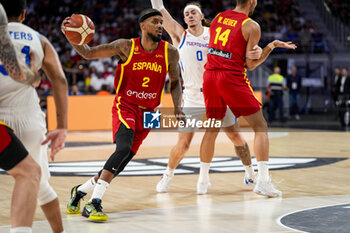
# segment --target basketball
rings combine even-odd
[[[77,45],[84,45],[88,43],[93,39],[95,31],[95,27],[91,19],[85,15],[79,14],[73,14],[69,19],[64,25],[66,27],[64,31],[66,37],[69,41],[71,43]]]

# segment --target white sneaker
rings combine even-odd
[[[271,180],[271,178],[268,178],[270,179],[266,182],[263,182],[258,179],[255,185],[255,187],[253,191],[258,194],[263,195],[269,197],[280,197],[282,196],[282,192],[276,189],[272,183]]]
[[[157,192],[160,193],[164,193],[168,192],[169,187],[171,179],[174,177],[172,176],[167,175],[169,174],[164,174],[162,178],[158,183],[156,187]]]
[[[252,178],[244,177],[244,180],[243,181],[245,185],[249,186],[253,186],[254,187],[256,183],[256,178],[254,177]]]
[[[208,189],[211,185],[210,181],[206,182],[198,182],[197,185],[197,194],[202,195],[206,194]]]

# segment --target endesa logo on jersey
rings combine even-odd
[[[128,90],[126,94],[131,97],[134,96],[139,99],[144,99],[149,100],[156,99],[157,97],[157,93],[150,93],[140,92]]]

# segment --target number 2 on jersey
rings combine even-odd
[[[25,53],[25,62],[29,67],[30,65],[30,47],[28,46],[24,46],[21,51],[24,55]],[[4,75],[4,76],[8,76],[8,73],[6,71],[4,66],[2,65],[0,65],[0,73]]]
[[[150,82],[150,78],[149,77],[145,77],[144,76],[143,81],[142,87],[148,87],[148,83]]]
[[[218,27],[216,30],[216,36],[214,42],[214,44],[217,44],[219,39],[219,41],[222,41],[222,46],[224,46],[225,47],[228,41],[229,36],[231,31],[230,29],[225,30],[223,33],[221,33],[222,29],[222,27]]]

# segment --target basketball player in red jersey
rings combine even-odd
[[[268,167],[269,149],[268,130],[267,125],[262,113],[260,101],[255,96],[252,88],[246,74],[246,69],[253,70],[265,60],[275,47],[294,49],[297,47],[289,41],[287,43],[276,40],[271,43],[263,49],[261,57],[255,60],[246,59],[245,55],[247,51],[251,51],[258,43],[260,39],[261,33],[259,25],[247,16],[253,13],[257,4],[257,0],[237,0],[237,5],[235,9],[226,11],[219,13],[213,21],[210,28],[210,40],[208,52],[208,61],[205,67],[203,90],[208,118],[222,119],[225,115],[227,105],[236,117],[244,116],[244,117],[255,132],[254,146],[254,150],[258,163],[258,175],[254,192],[270,197],[278,197],[283,194],[273,186],[269,174]],[[214,148],[217,131],[205,136],[202,143],[201,151],[210,151]]]
[[[116,150],[107,161],[102,171],[97,175],[82,185],[73,187],[72,192],[72,197],[67,206],[68,213],[79,213],[80,205],[80,199],[89,191],[94,189],[92,196],[88,204],[85,205],[82,215],[94,221],[104,221],[108,220],[108,216],[103,213],[101,206],[101,200],[104,193],[112,179],[121,172],[137,152],[142,142],[149,133],[150,129],[143,129],[143,111],[151,111],[160,104],[166,76],[169,71],[171,86],[171,93],[175,108],[175,115],[183,115],[181,108],[181,92],[179,70],[178,66],[179,56],[177,49],[161,39],[163,28],[163,20],[162,15],[158,10],[152,9],[146,9],[140,14],[139,21],[142,33],[141,38],[131,39],[120,39],[110,43],[91,48],[87,45],[82,46],[72,45],[77,52],[86,59],[94,59],[114,56],[118,56],[120,60],[116,73],[115,82],[116,96],[113,108],[113,136],[117,146]],[[64,31],[64,26],[69,18],[63,21],[62,28]]]

